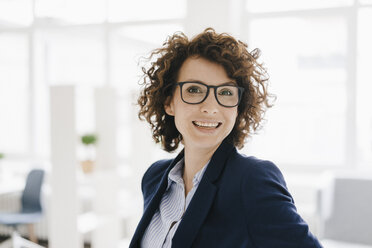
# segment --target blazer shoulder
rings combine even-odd
[[[153,191],[160,182],[163,176],[166,171],[172,160],[173,159],[163,159],[165,160],[160,160],[155,162],[147,169],[142,178],[141,187],[143,195],[146,198],[147,195]]]
[[[238,170],[244,177],[246,179],[253,183],[259,181],[263,180],[267,180],[274,181],[285,186],[286,184],[283,175],[280,170],[272,161],[259,159],[253,156],[246,156],[237,152],[233,158],[232,163],[234,166],[238,166]]]
[[[234,159],[241,168],[243,179],[241,182],[241,200],[248,232],[254,243],[258,247],[268,247],[309,248],[322,247],[316,237],[312,235],[307,224],[297,212],[293,199],[287,188],[282,174],[278,167],[272,162],[267,160],[261,160],[254,157],[246,157],[243,155],[237,154]]]
[[[144,174],[143,178],[144,180],[148,178],[150,178],[159,174],[162,174],[168,167],[172,160],[173,159],[162,159],[164,160],[159,160],[150,165],[150,166],[146,171]]]

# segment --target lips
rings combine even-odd
[[[207,128],[212,129],[217,128],[223,123],[219,122],[213,122],[197,121],[193,121],[192,123],[196,126],[202,128]]]

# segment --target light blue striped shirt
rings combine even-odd
[[[142,238],[141,245],[142,248],[171,248],[172,243],[172,239],[192,198],[197,189],[200,182],[209,163],[209,160],[207,163],[199,172],[197,172],[193,178],[193,187],[185,198],[185,188],[183,178],[184,159],[182,159],[169,171],[167,188],[163,196],[159,208],[154,215]]]

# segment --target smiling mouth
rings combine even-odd
[[[205,128],[214,129],[212,128],[217,128],[221,125],[223,124],[220,122],[204,122],[196,121],[192,121],[193,124],[198,127]]]

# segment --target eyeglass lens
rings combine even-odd
[[[182,91],[182,97],[185,102],[193,104],[200,103],[205,100],[208,89],[206,85],[196,82],[187,82],[183,84]],[[216,93],[215,95],[219,103],[225,106],[236,106],[239,101],[239,91],[238,87],[230,85],[221,85],[216,88]],[[210,94],[214,93],[212,88]]]

